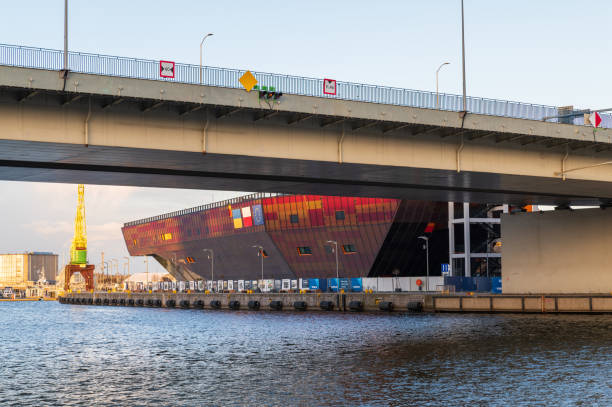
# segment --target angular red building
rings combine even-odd
[[[447,204],[443,203],[391,199],[305,195],[255,194],[126,223],[122,230],[129,253],[133,256],[151,255],[179,280],[211,279],[212,264],[209,253],[214,252],[214,279],[261,279],[261,262],[259,246],[263,247],[264,279],[330,278],[336,276],[336,257],[331,240],[338,244],[339,277],[409,276],[425,274],[426,256],[418,236],[425,235],[430,237],[430,261],[431,275],[440,275],[440,263],[448,262]]]

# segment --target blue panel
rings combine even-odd
[[[338,279],[336,278],[329,278],[328,281],[328,286],[331,292],[338,292]]]
[[[309,285],[309,289],[313,290],[317,290],[320,289],[320,280],[322,279],[314,278],[310,278],[308,281]]]
[[[502,292],[502,279],[499,277],[495,277],[491,278],[491,292],[497,294],[501,294]]]
[[[241,210],[239,209],[232,209],[232,218],[235,219],[241,219]]]
[[[262,205],[258,204],[252,206],[252,210],[253,224],[256,225],[263,225],[264,223],[264,218],[263,214]]]
[[[356,292],[361,292],[363,291],[363,287],[362,278],[352,278],[350,279],[351,283],[351,291]]]

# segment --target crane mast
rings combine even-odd
[[[79,183],[78,188],[77,209],[75,219],[75,231],[71,246],[70,255],[70,264],[77,265],[83,265],[87,264],[87,242],[86,231],[85,216],[84,193],[84,185]]]

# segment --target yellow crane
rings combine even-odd
[[[85,216],[84,193],[84,184],[78,184],[78,193],[77,208],[75,220],[75,231],[70,250],[70,264],[77,265],[83,265],[87,264],[87,242],[86,229]]]

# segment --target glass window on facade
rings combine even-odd
[[[304,247],[299,247],[298,246],[297,251],[300,256],[305,255],[312,255],[312,251],[310,247],[306,246],[302,246]]]
[[[336,220],[344,220],[345,218],[345,212],[342,210],[340,210],[335,212],[335,216]]]
[[[334,252],[334,246],[327,244],[324,246],[325,248],[326,253],[331,254],[335,253]]]
[[[299,218],[297,214],[291,214],[290,217],[290,222],[295,224],[299,223]]]
[[[349,254],[356,253],[356,249],[354,245],[352,244],[344,244],[346,245],[342,245],[343,253],[345,254]]]

